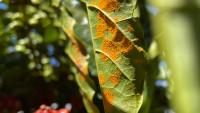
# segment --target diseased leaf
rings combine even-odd
[[[85,49],[81,43],[82,42],[79,42],[76,38],[74,31],[75,20],[69,16],[68,15],[65,19],[67,20],[62,20],[67,22],[63,23],[63,30],[65,31],[68,36],[70,40],[70,41],[67,48],[66,52],[71,54],[68,54],[69,56],[81,72],[81,73],[85,75],[85,76],[88,75],[88,67],[87,54]]]
[[[141,28],[137,19],[133,19],[133,13],[136,4],[136,0],[82,0],[87,3],[88,15],[90,24],[90,28],[92,37],[96,60],[99,81],[103,97],[105,112],[108,113],[137,113],[141,105],[142,101],[142,97],[143,85],[144,77],[146,72],[144,67],[145,61],[143,46],[143,34]]]
[[[87,54],[85,48],[82,43],[78,40],[77,39],[74,30],[75,20],[69,16],[67,14],[67,17],[62,17],[67,20],[63,23],[63,29],[68,36],[70,40],[68,43],[68,45],[65,50],[68,55],[73,62],[76,66],[79,71],[80,72],[74,71],[74,72],[76,80],[77,83],[83,96],[83,101],[87,111],[89,112],[87,113],[99,113],[99,111],[95,104],[94,105],[93,100],[95,93],[95,85],[93,81],[90,77],[88,71],[88,65]]]

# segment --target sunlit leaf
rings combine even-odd
[[[92,36],[96,60],[99,81],[103,97],[104,104],[104,108],[106,113],[137,113],[142,103],[142,98],[143,84],[145,73],[145,61],[143,45],[143,35],[138,20],[133,18],[133,12],[135,8],[136,0],[130,0],[128,1],[124,0],[120,1],[116,0],[95,0],[97,1],[87,0],[88,1],[83,0],[87,5],[89,20],[90,28]]]

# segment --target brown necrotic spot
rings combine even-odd
[[[118,0],[99,0],[99,4],[98,2],[99,9],[100,8],[108,12],[110,12],[115,11],[119,9],[119,4]]]

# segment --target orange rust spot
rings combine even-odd
[[[103,38],[104,37],[104,33],[106,30],[107,26],[104,20],[106,20],[103,18],[106,18],[102,15],[103,14],[99,12],[97,15],[97,17],[99,20],[99,22],[96,27],[96,38]]]
[[[111,75],[109,79],[112,83],[113,85],[117,85],[120,81],[121,76],[121,72],[118,70],[113,74]]]
[[[105,100],[109,103],[113,103],[114,98],[114,94],[109,90],[107,89],[103,91],[103,96]]]
[[[123,54],[127,54],[133,49],[133,45],[132,44],[128,39],[124,38],[122,38],[120,42],[116,42],[108,40],[109,39],[104,39],[102,46],[102,50],[106,53],[108,54],[111,59],[116,60],[119,56],[119,55],[123,53]]]
[[[109,20],[103,13],[99,12],[98,11],[97,17],[99,20],[99,22],[96,27],[96,38],[103,38],[104,37],[104,33],[106,32],[110,32],[112,35],[113,33],[114,32],[117,30],[114,31],[112,30],[117,29],[114,24],[115,23],[113,23],[110,21]]]
[[[117,59],[120,53],[120,50],[119,52],[117,44],[112,41],[111,41],[107,39],[106,38],[103,42],[102,46],[102,50],[109,55],[110,58],[114,60]]]
[[[102,9],[108,12],[110,12],[115,11],[119,9],[119,4],[118,0],[99,0],[98,6]]]
[[[102,50],[108,54],[111,59],[115,60],[121,53],[126,54],[130,52],[133,47],[132,42],[125,37],[113,22],[108,19],[103,13],[99,12],[98,11],[97,17],[99,20],[99,22],[96,27],[96,38],[104,38],[104,40],[102,46]],[[111,35],[111,37],[109,38],[104,34],[106,33],[110,33]]]
[[[105,78],[103,74],[104,73],[100,73],[98,76],[99,80],[99,84],[102,85],[106,82]]]
[[[109,58],[104,55],[102,53],[100,56],[101,61],[106,62],[108,59]]]

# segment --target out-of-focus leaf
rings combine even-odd
[[[17,20],[16,20],[12,21],[12,22],[8,24],[8,29],[12,29],[18,26],[22,26],[23,25],[21,21]]]
[[[153,59],[159,55],[159,53],[158,46],[156,41],[153,41],[150,46],[148,52],[148,56],[151,58],[149,59]]]
[[[22,14],[24,13],[18,12],[13,13],[15,12],[8,12],[5,14],[5,18],[6,17],[13,20],[21,18],[23,18],[24,15]]]
[[[52,5],[56,7],[58,7],[60,3],[61,0],[52,0]]]
[[[85,105],[88,112],[89,113],[99,113],[98,109],[97,108],[93,102],[95,91],[94,83],[90,77],[88,71],[88,58],[86,50],[82,43],[78,40],[77,41],[76,35],[74,31],[75,20],[69,16],[65,13],[62,18],[63,18],[63,29],[68,36],[70,40],[68,43],[68,45],[65,50],[68,55],[73,62],[76,66],[79,71],[80,72],[74,72],[76,77],[76,80],[82,93],[83,93],[84,98],[83,99]],[[77,74],[78,73],[80,74]]]
[[[27,5],[26,8],[26,10],[25,10],[28,15],[29,13],[29,15],[34,13],[38,10],[36,8],[30,5]]]
[[[84,76],[83,76],[80,74],[76,74],[76,80],[79,86],[82,86],[80,87],[81,91],[82,91],[86,94],[88,94],[84,96],[88,96],[87,97],[91,102],[93,99],[93,95],[94,97],[95,92],[94,88],[90,86],[91,85],[86,82],[84,81],[86,81]]]
[[[3,27],[4,29],[3,23],[1,17],[0,20],[0,37],[3,32]]]
[[[81,90],[82,94],[83,102],[85,106],[88,113],[99,113],[99,110],[98,109],[93,102],[93,98],[95,93],[95,91],[94,87],[92,87],[94,84],[93,85],[88,83],[88,82],[92,83],[94,81],[90,80],[92,79],[86,78],[80,74],[76,74],[75,77],[76,75],[76,79],[77,83],[79,86]]]
[[[76,22],[79,23],[81,22],[83,18],[82,17],[86,16],[86,13],[83,8],[82,8],[80,3],[79,0],[68,0],[64,2],[64,4],[69,12],[72,14],[73,18],[74,18],[78,21]]]
[[[67,21],[64,23],[63,24],[63,29],[66,33],[71,41],[68,46],[69,46],[71,47],[67,47],[67,53],[71,53],[69,54],[68,54],[76,65],[81,72],[82,73],[85,75],[88,75],[88,67],[87,54],[85,49],[81,43],[82,42],[80,42],[76,39],[76,35],[74,34],[74,30],[75,20],[73,19],[69,16],[65,18],[67,19],[63,21]]]
[[[23,52],[25,52],[26,48],[24,45],[21,45],[19,44],[15,46],[16,51]]]
[[[40,6],[41,9],[45,11],[50,13],[51,14],[55,13],[53,7],[49,7],[51,6],[50,2],[43,2]]]
[[[30,38],[31,38],[33,43],[35,44],[42,43],[43,42],[43,38],[40,34],[33,32],[30,33]]]
[[[45,32],[44,37],[44,42],[46,43],[50,43],[56,41],[58,38],[58,31],[55,27],[51,26],[50,26],[46,28],[44,34]]]
[[[83,98],[83,102],[87,111],[87,113],[99,113],[99,111],[97,107],[91,102],[93,101],[90,101],[87,97],[83,95],[82,98]]]
[[[52,74],[53,70],[52,66],[49,64],[45,64],[44,66],[43,75],[47,77]]]
[[[135,8],[136,0],[131,0],[127,1],[123,0],[122,1],[114,0],[99,0],[95,1],[89,0],[84,0],[87,5],[89,20],[90,28],[92,36],[96,60],[99,81],[103,97],[105,112],[108,113],[137,113],[142,103],[142,97],[143,85],[145,73],[145,61],[143,46],[143,33],[140,26],[138,21],[133,18],[133,12]]]
[[[149,60],[147,66],[146,65],[147,69],[147,75],[145,79],[146,80],[145,84],[146,82],[144,90],[144,100],[141,108],[139,112],[140,113],[152,113],[153,110],[151,110],[151,106],[153,105],[155,98],[154,99],[155,89],[155,83],[156,79],[159,74],[158,63],[159,65],[159,60],[158,58],[154,58],[150,56],[151,60]]]
[[[88,76],[88,63],[86,54],[82,52],[81,47],[82,46],[76,45],[72,42],[69,42],[68,45],[65,50],[66,52],[74,63],[75,63],[76,66],[81,72],[84,76]]]
[[[161,54],[165,60],[170,71],[170,76],[173,81],[172,90],[173,88],[171,100],[173,106],[176,113],[199,113],[200,111],[199,107],[200,103],[200,95],[199,97],[200,90],[199,86],[200,86],[199,78],[200,73],[199,69],[200,65],[199,58],[200,53],[199,48],[200,36],[200,32],[197,30],[200,25],[200,4],[199,0],[194,0],[190,1],[184,0],[170,0],[166,1],[152,0],[148,0],[154,7],[159,8],[159,13],[152,18],[153,27],[154,33],[155,38],[159,46],[159,49],[165,54]]]
[[[31,0],[32,3],[36,4],[40,4],[43,0]]]
[[[29,20],[29,24],[37,24],[39,20],[39,19],[44,18],[48,15],[46,13],[42,11],[39,11],[33,15]]]
[[[74,31],[77,36],[78,40],[80,40],[83,44],[83,45],[87,47],[87,49],[86,47],[89,57],[89,68],[91,75],[96,76],[97,76],[95,60],[94,53],[92,45],[91,37],[89,29],[87,14],[85,9],[83,8],[85,7],[81,7],[81,3],[77,0],[70,0],[63,2],[64,6],[66,6],[67,10],[67,11],[71,13],[73,18],[76,20],[76,23],[74,27]]]

